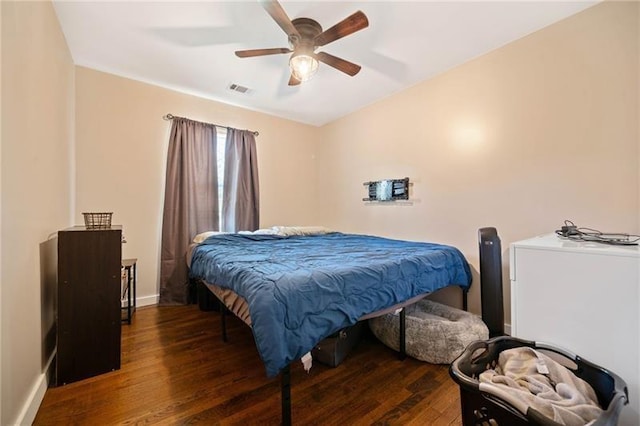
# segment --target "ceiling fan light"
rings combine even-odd
[[[298,54],[294,53],[291,57],[289,64],[292,75],[297,79],[302,82],[309,80],[317,71],[319,63],[314,57],[304,53],[300,53]]]

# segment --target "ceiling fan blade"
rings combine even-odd
[[[320,52],[314,55],[318,60],[347,74],[351,76],[355,76],[361,69],[361,66],[357,65],[353,63],[340,58],[329,54],[325,52]]]
[[[314,41],[314,45],[319,47],[354,33],[369,26],[369,22],[365,14],[361,11],[357,11],[337,24],[317,36]]]
[[[284,31],[289,37],[293,35],[300,39],[300,35],[299,33],[282,7],[277,0],[259,0],[265,10]]]
[[[288,53],[293,52],[287,48],[270,48],[268,49],[263,49],[243,50],[235,52],[236,56],[242,58],[259,56]]]
[[[301,81],[296,78],[292,75],[291,74],[288,84],[290,86],[296,86],[301,84]]]

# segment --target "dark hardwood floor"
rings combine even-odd
[[[249,424],[280,425],[280,378],[268,379],[258,354],[249,328],[235,318],[227,317],[229,343],[222,343],[219,312],[201,312],[196,305],[174,307],[148,307],[137,310],[132,325],[122,325],[122,365],[120,370],[48,390],[35,419],[34,425],[183,424]],[[294,425],[388,425],[461,425],[459,387],[449,378],[447,366],[432,365],[409,358],[399,361],[395,352],[387,348],[368,333],[339,367],[332,368],[316,363],[308,374],[298,362],[291,367],[292,418]]]

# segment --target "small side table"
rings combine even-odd
[[[127,301],[127,306],[120,308],[126,312],[126,317],[122,318],[122,322],[125,322],[130,325],[133,313],[135,312],[136,306],[136,286],[137,276],[136,269],[137,261],[136,257],[131,259],[125,259],[121,262],[126,274],[126,282],[122,290],[121,298],[124,299],[126,293]]]

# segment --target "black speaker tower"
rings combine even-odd
[[[480,262],[481,300],[482,318],[489,330],[490,337],[492,337],[504,335],[504,319],[503,296],[502,278],[501,245],[496,229],[492,227],[480,228],[478,233]]]

